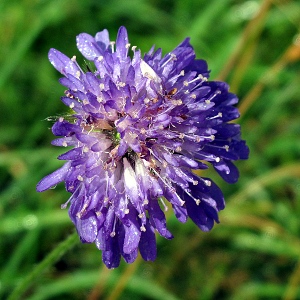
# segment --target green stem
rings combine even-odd
[[[52,265],[58,261],[65,253],[77,244],[79,240],[76,232],[71,234],[67,239],[62,242],[51,252],[44,258],[44,260],[39,263],[16,287],[7,300],[15,300],[20,299],[22,295],[29,287],[38,276],[48,267]]]

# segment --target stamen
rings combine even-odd
[[[162,197],[157,198],[159,199],[164,208],[165,213],[167,210],[168,212],[168,208],[165,203]]]
[[[218,114],[212,117],[208,117],[205,119],[210,120],[222,117],[222,113],[220,111]]]
[[[84,180],[82,176],[80,175],[78,175],[77,178],[79,181],[83,181]]]
[[[111,41],[110,44],[112,52],[113,53],[114,53],[114,49],[115,41]]]
[[[161,67],[162,68],[164,68],[170,61],[177,60],[177,58],[175,54],[174,53],[170,53],[170,57],[169,58]]]

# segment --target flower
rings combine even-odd
[[[69,206],[69,215],[83,243],[94,243],[102,252],[102,258],[108,269],[119,266],[121,255],[129,264],[135,260],[139,250],[144,260],[155,260],[157,253],[155,231],[167,239],[174,238],[166,226],[165,210],[171,206],[179,222],[186,222],[188,217],[203,231],[209,231],[218,220],[218,213],[225,206],[222,192],[214,182],[207,178],[196,175],[193,170],[208,169],[207,163],[213,166],[226,182],[235,183],[240,175],[232,162],[239,159],[247,159],[249,150],[244,141],[240,139],[240,126],[229,122],[239,117],[238,109],[232,106],[238,102],[237,97],[228,91],[229,87],[225,82],[208,81],[209,73],[205,60],[195,60],[195,53],[187,38],[171,52],[162,57],[161,49],[154,51],[154,47],[142,57],[141,52],[134,46],[130,49],[126,27],[120,27],[115,43],[110,41],[108,31],[104,30],[96,34],[95,38],[84,32],[77,37],[77,47],[86,59],[94,63],[94,71],[87,65],[87,72],[81,69],[75,57],[69,58],[54,48],[49,51],[49,61],[64,76],[59,82],[67,87],[62,102],[74,111],[71,120],[60,117],[52,127],[53,135],[60,136],[51,143],[56,146],[73,147],[57,159],[68,160],[62,167],[40,181],[37,186],[37,191],[44,191],[64,181],[66,188],[72,195],[62,208]]]

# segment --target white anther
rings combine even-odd
[[[146,129],[145,128],[141,128],[140,132],[142,133],[140,134],[145,134],[146,133]]]
[[[205,185],[207,186],[211,186],[211,181],[209,180],[204,180]]]
[[[80,71],[77,71],[76,73],[76,77],[79,78],[80,76]]]
[[[129,214],[129,209],[128,208],[124,210],[124,214],[127,215],[125,214]]]
[[[117,234],[115,233],[114,231],[110,233],[110,236],[113,237]]]
[[[205,100],[205,102],[206,104],[210,104],[211,101],[208,99],[209,100]]]
[[[89,148],[85,146],[83,149],[84,154],[85,153],[89,152]]]
[[[80,175],[78,175],[77,178],[79,181],[83,181],[83,177]]]
[[[75,55],[70,59],[74,62],[76,61],[76,56]]]
[[[100,62],[105,58],[102,56],[100,56],[96,59]]]
[[[88,103],[90,102],[86,99],[85,99],[82,101],[84,105],[90,104]]]
[[[196,199],[195,203],[196,201],[196,205],[199,205],[200,204],[200,200],[198,199]]]
[[[197,180],[193,180],[192,184],[193,182],[193,185],[198,185],[198,181]]]
[[[72,110],[73,109],[75,105],[73,101],[69,106]]]
[[[143,204],[143,205],[147,205],[149,203],[148,199],[144,199]]]
[[[68,146],[66,141],[63,141],[62,145],[63,147],[67,147]]]
[[[143,224],[140,228],[141,231],[144,232],[146,231],[146,229]]]

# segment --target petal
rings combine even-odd
[[[102,50],[97,44],[96,40],[90,35],[86,33],[82,33],[78,35],[76,39],[77,43],[77,47],[84,57],[88,59],[89,60],[93,60],[97,57],[101,56],[102,52]]]
[[[185,203],[187,210],[187,212],[189,216],[196,225],[203,231],[207,231],[211,230],[214,224],[214,222],[212,218],[207,216],[206,212],[205,211],[201,205],[197,205],[193,198],[188,197],[185,197],[186,203]]]
[[[66,179],[65,178],[68,172],[70,167],[70,163],[66,163],[59,169],[50,174],[45,177],[37,184],[36,189],[39,192],[41,192],[53,187],[62,181]]]
[[[59,51],[55,49],[51,48],[48,54],[48,57],[51,63],[60,73],[64,75],[71,74],[76,77],[78,77],[78,72],[81,73],[81,71],[78,67],[76,63],[68,57]]]
[[[90,213],[89,212],[89,217],[86,217],[86,216],[82,219],[77,217],[76,220],[76,226],[78,233],[83,241],[89,243],[90,243],[94,242],[97,236],[98,232],[97,224],[97,220],[94,214]]]
[[[166,220],[164,212],[161,209],[157,201],[157,199],[150,199],[148,205],[149,209],[148,210],[151,224],[159,233],[159,234],[167,239],[172,239],[173,235],[167,230],[166,224]]]
[[[157,251],[155,233],[153,228],[150,224],[148,218],[145,227],[146,231],[142,232],[140,241],[139,245],[139,249],[142,257],[145,261],[153,261],[155,260],[157,255]]]
[[[213,163],[213,165],[216,170],[219,174],[225,181],[229,183],[236,183],[239,177],[239,172],[237,168],[232,162],[225,159],[221,159],[220,162],[217,162]]]
[[[116,41],[116,51],[119,57],[123,60],[127,57],[128,47],[128,36],[126,28],[123,26],[119,28],[119,29]]]

